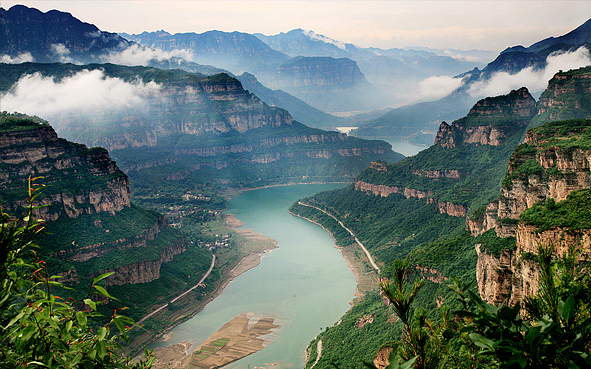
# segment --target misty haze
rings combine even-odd
[[[110,368],[446,368],[591,368],[591,268],[591,53],[591,3],[568,1],[523,2],[295,1],[99,1],[74,2],[4,1],[0,10],[0,151],[1,367]]]

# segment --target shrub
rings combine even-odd
[[[93,279],[87,297],[81,302],[63,299],[53,294],[53,290],[65,287],[57,281],[58,277],[49,275],[44,261],[39,259],[33,249],[37,247],[34,242],[34,238],[45,229],[43,221],[33,217],[33,211],[39,208],[33,205],[38,189],[34,182],[36,178],[29,178],[29,198],[25,216],[20,219],[13,219],[7,214],[0,210],[0,318],[0,368],[37,368],[41,367],[58,368],[149,368],[154,360],[152,353],[145,352],[147,360],[131,364],[130,359],[121,357],[119,339],[127,339],[127,324],[134,325],[133,320],[121,315],[115,310],[106,324],[102,325],[95,324],[95,318],[99,317],[97,310],[97,303],[90,298],[91,293],[113,298],[98,282],[110,275],[110,272]],[[117,326],[118,334],[111,331],[113,326]]]

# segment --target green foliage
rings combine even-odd
[[[511,237],[501,238],[497,236],[495,229],[490,229],[485,232],[477,237],[476,238],[475,242],[480,244],[483,251],[490,255],[493,255],[498,258],[504,250],[515,250],[516,246],[516,237]]]
[[[495,363],[493,367],[506,368],[588,368],[591,364],[591,311],[589,307],[589,276],[588,269],[576,266],[577,255],[570,253],[554,266],[552,260],[553,248],[540,246],[538,259],[542,275],[539,293],[525,300],[525,319],[522,315],[520,303],[513,307],[492,305],[483,301],[479,296],[457,280],[450,286],[456,293],[463,306],[456,314],[465,320],[466,326],[463,330],[480,349],[480,354],[490,356]]]
[[[542,203],[537,203],[523,212],[520,216],[521,221],[526,224],[535,226],[540,233],[551,228],[567,228],[571,231],[591,228],[591,189],[581,189],[583,190],[573,191],[568,195],[566,200],[558,202],[551,198]]]
[[[21,219],[11,219],[8,214],[0,212],[0,278],[1,282],[0,297],[0,363],[3,368],[46,367],[57,368],[149,368],[154,360],[147,351],[147,361],[131,363],[129,359],[120,357],[119,339],[127,339],[127,324],[135,324],[131,320],[115,311],[104,325],[100,325],[95,333],[91,328],[92,322],[99,317],[97,310],[98,303],[90,299],[90,292],[106,297],[113,298],[97,283],[111,274],[107,273],[93,279],[88,296],[80,303],[62,299],[51,291],[64,287],[54,277],[48,274],[44,261],[39,259],[32,248],[36,247],[32,239],[43,230],[43,222],[33,217],[33,211],[37,209],[33,204],[37,193],[33,186],[34,179],[30,179],[28,206],[26,216]],[[118,335],[110,330],[117,326]]]
[[[49,124],[44,120],[38,117],[19,113],[9,113],[3,110],[0,114],[0,132],[5,132],[18,131],[32,129],[44,126],[49,126]]]
[[[561,150],[566,150],[573,147],[578,147],[584,150],[591,149],[591,120],[587,119],[576,119],[572,120],[564,120],[547,123],[540,127],[532,129],[530,133],[536,140],[536,145],[544,148],[555,147]]]

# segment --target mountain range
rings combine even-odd
[[[496,92],[496,89],[487,89],[488,86],[498,85],[506,87],[516,83],[533,86],[531,94],[539,95],[545,87],[546,81],[564,65],[567,68],[575,68],[591,64],[589,49],[591,42],[591,19],[565,35],[558,37],[551,37],[533,44],[529,47],[517,46],[507,48],[481,70],[476,68],[456,76],[462,81],[462,85],[447,96],[432,102],[423,102],[395,109],[374,120],[363,123],[360,128],[351,133],[360,137],[381,137],[400,136],[415,142],[423,143],[434,139],[437,124],[443,120],[455,120],[466,114],[472,104],[482,97],[482,93]],[[555,61],[562,55],[567,60],[571,54],[573,61],[564,60],[560,62]],[[420,132],[427,132],[428,136],[422,138]],[[414,132],[409,131],[409,126],[414,127]],[[523,77],[519,78],[519,73],[524,71]],[[504,91],[496,93],[507,93]]]
[[[43,236],[40,253],[74,290],[74,298],[94,275],[111,269],[118,273],[105,281],[124,301],[110,301],[110,308],[135,303],[137,318],[190,283],[188,273],[201,276],[211,264],[212,278],[183,305],[163,305],[170,324],[194,313],[193,303],[205,302],[229,277],[230,271],[245,254],[228,230],[220,251],[221,210],[225,209],[227,196],[249,188],[282,184],[339,181],[352,182],[347,187],[299,200],[289,211],[323,226],[362,276],[376,274],[359,244],[376,260],[382,281],[396,278],[396,260],[407,259],[407,278],[424,280],[424,287],[414,296],[422,337],[438,344],[428,354],[442,357],[439,367],[472,366],[488,342],[465,333],[462,344],[448,339],[464,333],[446,316],[461,303],[447,286],[455,277],[461,283],[477,280],[473,295],[495,304],[515,304],[538,290],[543,273],[536,264],[539,243],[554,243],[554,259],[564,258],[572,244],[580,247],[580,261],[588,260],[591,252],[589,215],[591,104],[591,66],[553,73],[539,93],[523,86],[492,96],[479,96],[496,77],[546,70],[556,56],[587,56],[590,22],[563,36],[546,39],[528,47],[511,47],[482,69],[476,68],[455,76],[463,84],[441,100],[397,108],[357,129],[358,135],[402,137],[434,145],[407,159],[393,152],[389,144],[310,127],[298,121],[284,106],[299,110],[299,115],[326,127],[347,122],[310,106],[319,97],[327,110],[384,105],[372,94],[380,91],[363,70],[374,61],[403,71],[407,60],[418,61],[408,80],[438,68],[452,68],[455,62],[424,50],[369,50],[342,43],[308,31],[296,30],[275,37],[211,31],[204,34],[171,35],[163,31],[141,34],[144,40],[154,38],[150,47],[103,32],[60,11],[44,13],[20,5],[1,11],[2,64],[0,70],[0,90],[3,106],[20,106],[28,111],[0,114],[0,200],[3,209],[18,213],[23,184],[29,175],[42,175],[47,186],[40,213],[57,232]],[[405,334],[397,312],[393,313],[375,287],[371,285],[337,324],[324,330],[309,344],[306,368],[351,367],[380,357],[385,368],[392,352],[404,352]],[[116,56],[123,58],[128,50],[145,53],[164,68],[104,63]],[[219,62],[246,71],[237,78],[228,72],[177,57],[194,55],[193,49],[204,58],[215,56]],[[486,312],[506,318],[508,310],[484,304]],[[443,334],[432,334],[436,320],[449,324]],[[562,302],[560,315],[564,317],[576,302]],[[509,308],[512,321],[523,322],[516,308]],[[349,101],[364,93],[369,101]],[[94,64],[65,63],[75,58]],[[54,32],[31,40],[28,36]],[[152,323],[153,331],[164,326]],[[515,339],[531,336],[518,333]]]

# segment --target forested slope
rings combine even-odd
[[[478,102],[466,117],[440,127],[435,145],[415,156],[394,164],[375,162],[365,169],[348,188],[319,194],[300,201],[312,204],[334,215],[355,233],[382,266],[382,277],[393,278],[390,263],[398,258],[409,258],[409,276],[424,279],[426,284],[416,296],[416,304],[427,309],[427,315],[438,320],[442,315],[441,306],[460,307],[454,300],[455,293],[447,287],[455,276],[462,284],[478,278],[478,286],[482,297],[492,302],[510,301],[514,303],[524,296],[537,291],[537,280],[531,278],[537,253],[534,244],[539,241],[560,243],[559,255],[565,255],[567,242],[580,243],[587,230],[575,231],[580,236],[560,236],[572,233],[568,228],[586,228],[580,224],[585,217],[584,202],[579,199],[586,194],[571,191],[589,187],[586,139],[589,120],[556,122],[528,132],[528,143],[517,147],[531,119],[548,119],[547,115],[540,118],[534,100],[523,88],[507,95],[485,99]],[[322,357],[315,367],[329,367],[331,362],[343,365],[373,360],[378,346],[399,338],[402,331],[396,317],[377,294],[370,293],[344,316],[341,322],[317,337],[310,347],[313,352],[318,339],[323,341]],[[294,204],[291,211],[320,223],[332,232],[342,247],[355,247],[347,233],[340,230],[337,223],[314,209]],[[588,101],[589,91],[580,89],[572,94],[582,101]],[[569,75],[589,74],[587,69],[565,73]],[[550,226],[552,236],[538,232]],[[520,249],[522,240],[531,246]],[[546,201],[546,205],[534,205],[538,200]],[[549,204],[547,199],[556,197],[556,201]],[[561,192],[562,196],[544,195]],[[565,78],[559,73],[554,79]],[[551,81],[550,88],[557,85]]]

